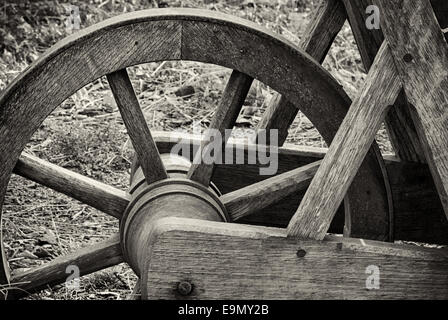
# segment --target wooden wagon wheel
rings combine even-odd
[[[185,178],[171,178],[147,126],[126,71],[126,67],[149,62],[168,60],[190,60],[215,64],[234,69],[210,127],[222,132],[227,128],[232,128],[254,78],[270,86],[302,111],[311,120],[326,142],[330,144],[347,112],[350,101],[340,85],[316,62],[305,52],[275,35],[250,22],[214,12],[186,9],[140,11],[113,18],[81,31],[54,46],[20,76],[11,83],[0,98],[0,196],[3,201],[10,176],[13,172],[70,196],[121,220],[121,235],[55,260],[38,268],[11,277],[3,249],[2,254],[3,263],[0,267],[0,283],[13,285],[19,288],[17,296],[24,292],[32,292],[48,285],[62,282],[66,279],[65,266],[76,264],[83,275],[123,262],[123,255],[136,272],[140,273],[139,255],[146,247],[137,225],[129,220],[149,223],[146,216],[135,213],[147,205],[156,206],[150,210],[163,214],[152,200],[162,194],[170,196],[183,194],[192,206],[176,215],[219,221],[234,221],[307,187],[318,166],[314,163],[219,197],[210,186],[214,166],[205,164],[191,165]],[[27,142],[43,121],[56,107],[82,87],[106,74],[132,142],[146,182],[132,195],[26,154],[21,154]],[[361,167],[345,202],[351,216],[364,223],[370,237],[387,241],[390,232],[388,200],[378,147],[374,144]],[[193,194],[197,202],[190,201]]]

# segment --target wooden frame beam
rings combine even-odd
[[[165,218],[158,221],[155,227],[156,239],[151,245],[146,258],[146,271],[142,277],[142,299],[448,299],[448,253],[446,249],[433,249],[348,238],[328,236],[322,241],[300,240],[287,237],[285,229],[269,228],[202,221],[191,219]],[[186,292],[185,287],[192,288]]]

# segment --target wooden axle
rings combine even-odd
[[[153,231],[157,221],[162,218],[171,217],[191,218],[203,220],[223,222],[229,221],[226,209],[219,198],[220,192],[214,187],[208,188],[194,181],[187,179],[187,174],[191,165],[188,160],[179,156],[164,154],[161,158],[167,170],[168,178],[147,185],[142,169],[138,168],[131,177],[131,200],[123,215],[120,225],[120,236],[124,258],[139,277],[145,269],[144,264],[150,251],[151,245],[155,240]]]

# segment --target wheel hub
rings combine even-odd
[[[190,164],[187,159],[177,156],[162,155],[162,158],[170,178],[147,185],[141,170],[137,169],[131,180],[131,191],[132,199],[124,213],[120,225],[120,235],[124,258],[136,273],[140,275],[148,256],[155,223],[159,219],[167,217],[178,217],[227,222],[230,220],[225,208],[219,198],[220,192],[214,185],[208,188],[187,178],[187,174]]]

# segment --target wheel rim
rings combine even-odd
[[[220,65],[239,71],[266,84],[300,107],[301,111],[311,120],[326,142],[330,144],[350,104],[350,100],[341,87],[321,66],[305,53],[288,42],[250,22],[214,12],[188,9],[138,11],[137,12],[113,18],[79,32],[54,46],[12,83],[8,87],[0,98],[0,139],[6,142],[1,145],[0,159],[3,165],[0,172],[0,200],[2,205],[11,173],[25,145],[47,116],[66,99],[84,86],[100,77],[134,65],[165,60],[189,60]],[[378,190],[384,187],[378,159],[379,151],[374,145],[365,162],[367,170],[362,171],[358,181],[370,177]],[[9,278],[5,255],[2,248],[3,264],[0,268],[0,283],[7,283]],[[354,197],[361,202],[366,200],[363,187]],[[380,211],[387,211],[387,199],[378,204]],[[333,116],[322,119],[322,109]],[[64,72],[58,72],[64,64]],[[352,208],[358,205],[350,202]]]

